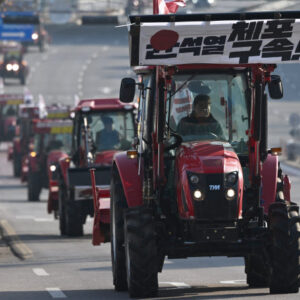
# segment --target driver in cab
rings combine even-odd
[[[201,136],[202,135],[207,136],[211,135],[217,138],[223,138],[223,132],[221,127],[219,123],[211,114],[211,102],[210,97],[206,94],[199,94],[194,98],[193,107],[191,114],[181,119],[177,127],[177,133],[182,136],[193,135]]]
[[[96,143],[98,150],[108,150],[115,149],[120,142],[120,136],[118,131],[114,129],[113,128],[113,119],[107,116],[102,118],[102,121],[104,125],[104,128],[96,134]]]

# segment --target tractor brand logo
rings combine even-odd
[[[209,190],[212,191],[219,191],[220,189],[220,185],[209,185]]]

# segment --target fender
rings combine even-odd
[[[275,202],[276,196],[277,183],[278,171],[278,156],[274,156],[270,154],[269,154],[262,166],[262,185],[261,200],[261,204],[264,208],[264,214],[268,214],[270,204],[274,202]]]
[[[120,177],[124,191],[127,202],[128,207],[134,207],[143,205],[142,196],[142,176],[138,174],[138,159],[136,158],[132,159],[128,157],[126,152],[119,152],[114,157],[113,164],[117,167]]]
[[[59,160],[59,165],[60,169],[63,179],[63,183],[67,186],[69,185],[67,177],[67,170],[69,169],[70,165],[70,159],[69,157],[65,157]]]

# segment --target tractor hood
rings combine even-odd
[[[219,221],[232,222],[241,217],[241,213],[243,189],[243,173],[238,156],[229,143],[217,141],[206,141],[198,142],[190,142],[182,143],[176,153],[176,183],[178,206],[181,217],[185,219],[194,218],[208,222]]]
[[[199,173],[226,173],[236,171],[240,168],[240,163],[236,153],[234,151],[230,144],[228,143],[216,141],[206,141],[204,142],[193,142],[183,143],[180,147],[177,154],[177,159],[179,170],[184,171],[189,171]]]
[[[51,151],[48,155],[48,165],[55,163],[58,163],[59,160],[64,158],[68,157],[68,153],[67,155],[64,151],[60,150],[55,150]]]
[[[112,165],[113,156],[119,151],[113,150],[106,150],[108,151],[104,151],[97,153],[96,152],[95,163],[97,165]]]

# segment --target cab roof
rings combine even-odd
[[[85,112],[92,111],[113,110],[129,110],[135,108],[135,104],[133,103],[122,103],[119,99],[115,98],[109,98],[105,99],[89,99],[81,100],[75,108],[74,111],[81,111]]]

